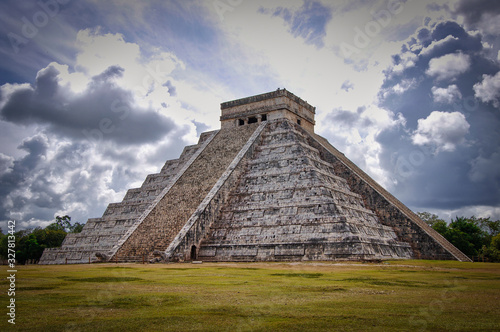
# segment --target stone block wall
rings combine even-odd
[[[408,244],[397,241],[396,236],[391,228],[381,224],[374,213],[365,207],[360,195],[353,193],[350,189],[346,180],[336,175],[331,165],[320,158],[318,150],[308,144],[306,135],[297,130],[298,126],[285,119],[270,122],[263,133],[261,143],[255,148],[255,154],[247,163],[238,186],[229,194],[228,202],[222,209],[220,215],[212,225],[198,252],[198,258],[205,261],[268,261],[354,259],[411,258],[411,250]]]
[[[222,114],[220,118],[222,128],[238,127],[238,119],[243,119],[259,115],[266,114],[269,120],[274,120],[286,118],[293,122],[299,120],[304,128],[312,133],[314,132],[315,117],[315,107],[311,106],[305,101],[284,89],[279,89],[276,91],[227,102],[221,104],[221,108]]]
[[[159,173],[148,175],[141,187],[128,190],[122,202],[109,204],[102,217],[89,219],[85,225],[81,233],[67,235],[60,248],[45,249],[39,264],[58,264],[85,263],[98,261],[96,254],[106,255],[137,221],[139,217],[154,201],[158,194],[163,190],[182,167],[200,147],[210,135],[206,133],[201,135],[198,144],[186,147],[178,159],[167,161]]]
[[[262,132],[268,122],[262,122],[252,135],[248,141],[235,158],[198,208],[164,253],[164,259],[167,261],[174,261],[193,260],[197,258],[198,251],[201,242],[205,237],[212,224],[216,221],[220,214],[222,209],[227,203],[229,194],[238,186],[241,175],[246,165],[253,154],[258,143]]]
[[[169,245],[199,206],[217,181],[247,141],[258,125],[253,124],[244,127],[224,130],[220,130],[213,139],[170,189],[152,209],[140,224],[119,248],[111,259],[118,261],[140,261],[144,259],[151,260],[155,251],[165,251]]]
[[[309,141],[311,145],[317,148],[320,153],[322,158],[330,163],[333,167],[338,175],[346,180],[352,190],[362,196],[365,204],[369,209],[375,211],[381,223],[393,229],[399,240],[410,244],[413,252],[413,257],[417,259],[430,259],[470,261],[470,259],[425,223],[414,213],[372,179],[341,153],[329,144],[327,140],[318,135],[313,134],[309,136]]]

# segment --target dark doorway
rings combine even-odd
[[[196,258],[197,249],[195,245],[194,244],[191,248],[191,250],[190,257],[192,261],[196,260],[197,256]]]
[[[250,117],[248,120],[248,124],[257,123],[258,121],[256,117]]]

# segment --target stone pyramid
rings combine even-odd
[[[224,103],[222,103],[221,130],[203,133],[196,145],[186,147],[178,160],[167,161],[160,173],[147,176],[142,186],[128,191],[122,202],[110,204],[101,218],[89,220],[80,234],[68,234],[61,248],[45,249],[40,264],[86,263],[100,261],[130,262],[161,261],[165,262],[194,260],[211,261],[281,261],[326,260],[427,259],[449,259],[469,261],[467,257],[320,136],[314,133],[315,108],[285,89]]]

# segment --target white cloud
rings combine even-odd
[[[421,50],[420,55],[426,56],[430,54],[435,50],[446,44],[447,44],[452,41],[459,41],[459,39],[451,35],[450,35],[445,38],[436,41],[432,41],[429,46],[426,47]]]
[[[132,71],[138,67],[137,61],[140,60],[140,47],[136,44],[126,42],[122,34],[100,34],[99,29],[86,29],[78,32],[77,37],[77,41],[80,51],[76,58],[77,66],[81,68],[90,76],[94,76],[99,74],[109,67],[115,65],[128,69],[128,71]]]
[[[322,121],[325,128],[323,135],[338,149],[341,151],[356,164],[373,177],[379,183],[386,187],[390,186],[390,174],[380,166],[380,154],[383,150],[381,145],[376,138],[379,133],[392,127],[404,126],[406,120],[399,114],[395,115],[391,111],[372,105],[368,106],[359,108],[354,112],[337,108],[331,111]]]
[[[468,133],[470,126],[463,114],[459,112],[455,112],[449,113],[445,112],[433,111],[427,118],[418,120],[418,126],[412,137],[413,144],[422,145],[431,144],[435,145],[438,151],[454,151],[458,145],[464,142],[466,133]]]
[[[435,76],[439,80],[446,80],[450,79],[452,80],[456,79],[459,75],[465,73],[469,69],[470,65],[470,58],[467,54],[458,53],[456,54],[447,54],[438,58],[432,58],[429,63],[429,67],[425,73],[430,76]]]
[[[59,73],[57,79],[60,86],[66,87],[75,93],[82,93],[86,88],[89,81],[89,77],[85,73],[76,71],[77,72],[69,72],[69,65],[63,65],[55,62],[51,62],[47,67],[43,69],[38,72],[37,76],[43,75],[44,71],[51,67],[55,68]]]
[[[457,100],[458,99],[462,98],[462,95],[460,91],[456,85],[451,85],[446,88],[444,88],[432,87],[431,91],[432,91],[434,102],[439,103],[445,103],[450,104]]]
[[[415,66],[415,62],[417,61],[418,57],[417,55],[412,52],[405,52],[400,56],[401,58],[400,63],[394,66],[393,65],[392,71],[395,73],[402,73],[405,69],[410,68]]]
[[[0,176],[10,171],[13,165],[14,159],[13,157],[6,155],[0,152]]]
[[[490,217],[492,221],[493,220],[500,220],[500,207],[491,206],[485,205],[473,205],[469,206],[464,206],[460,208],[456,209],[436,209],[434,208],[426,209],[428,212],[436,214],[442,219],[448,222],[455,220],[456,217],[462,217],[460,216],[469,217],[474,216],[478,218],[486,218]],[[423,209],[418,209],[416,211],[420,211]]]
[[[474,85],[473,88],[475,92],[475,96],[480,99],[484,102],[492,102],[496,108],[500,106],[500,71],[493,76],[489,75],[483,75],[483,81]]]
[[[404,79],[392,87],[393,92],[397,94],[401,94],[405,92],[414,86],[415,86],[416,82],[416,80],[414,79]]]

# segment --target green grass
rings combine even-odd
[[[183,264],[109,264],[42,266],[18,266],[16,285],[16,330],[37,331],[317,331],[327,330],[358,331],[424,330],[435,331],[459,331],[500,330],[500,264],[441,261],[390,261],[376,264],[320,262],[300,263],[205,263],[201,265]],[[15,330],[7,322],[7,279],[1,278],[0,285],[3,312],[0,327],[1,331]],[[7,276],[5,265],[2,271]]]

